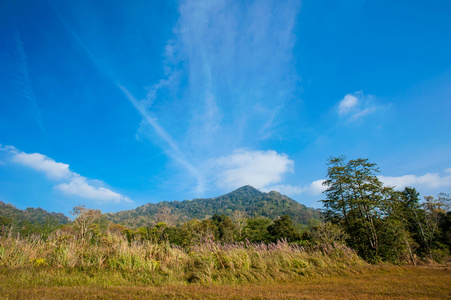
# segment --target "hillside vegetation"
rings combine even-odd
[[[315,219],[319,220],[321,216],[320,210],[309,208],[290,198],[275,191],[267,193],[262,192],[250,186],[244,186],[228,194],[213,198],[202,198],[191,200],[162,202],[156,203],[149,203],[135,209],[105,214],[106,218],[116,224],[123,224],[131,228],[144,227],[160,222],[173,223],[185,222],[194,219],[201,220],[207,218],[211,218],[214,214],[230,216],[236,211],[241,211],[248,217],[265,217],[271,219],[275,219],[283,215],[288,215],[295,223],[304,224],[308,224],[310,219]],[[166,216],[161,212],[167,212]],[[171,218],[167,215],[170,214]]]

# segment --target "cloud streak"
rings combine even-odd
[[[159,124],[155,118],[150,115],[146,108],[148,104],[148,100],[144,101],[139,101],[124,87],[118,84],[119,87],[127,98],[133,105],[142,117],[169,146],[170,150],[168,152],[170,156],[182,165],[196,178],[197,184],[196,192],[202,194],[205,190],[205,180],[203,176],[196,167],[193,166],[185,157],[184,153],[180,149],[176,141],[172,138],[170,134],[165,131]]]
[[[31,111],[31,115],[36,122],[40,129],[45,133],[45,129],[42,120],[41,112],[37,104],[36,98],[32,87],[31,80],[29,72],[28,63],[28,57],[25,50],[24,44],[22,40],[16,24],[16,19],[14,13],[10,12],[11,20],[12,31],[12,35],[13,41],[15,48],[14,58],[11,63],[14,69],[13,70],[14,74],[10,74],[10,78],[12,78],[13,84],[18,90],[21,97],[26,100],[27,104],[27,108]]]
[[[129,198],[116,192],[104,187],[102,182],[97,180],[90,180],[75,172],[71,171],[68,164],[57,162],[51,158],[39,153],[26,153],[19,150],[12,146],[6,146],[2,147],[0,144],[0,150],[9,156],[9,161],[19,164],[45,174],[46,177],[51,180],[61,182],[53,187],[58,190],[67,195],[75,196],[97,201],[103,203],[111,202],[115,203],[126,202],[132,202]]]

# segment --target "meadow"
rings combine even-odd
[[[187,249],[165,243],[154,243],[148,240],[138,240],[130,241],[122,235],[108,234],[94,242],[56,233],[44,239],[37,236],[23,237],[11,235],[0,237],[0,299],[128,299],[132,298],[179,299],[339,299],[347,298],[362,299],[450,299],[451,272],[445,267],[427,267],[397,266],[389,264],[370,265],[363,260],[353,250],[342,244],[322,245],[307,248],[281,240],[275,243],[219,243],[208,238]]]

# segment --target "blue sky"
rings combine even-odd
[[[366,158],[379,165],[384,183],[398,187],[415,186],[423,196],[451,192],[451,1],[312,1],[95,1],[7,0],[0,3],[0,200],[23,209],[30,206],[67,213],[76,205],[83,204],[106,212],[128,209],[150,202],[218,196],[248,184],[265,191],[277,190],[308,206],[320,207],[322,186],[327,170],[326,161],[331,156],[346,155],[349,159]]]

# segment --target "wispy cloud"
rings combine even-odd
[[[399,189],[409,186],[413,186],[418,188],[429,189],[433,189],[451,186],[451,175],[441,175],[438,173],[428,173],[419,176],[415,175],[406,175],[395,177],[383,176],[379,176],[379,179],[386,185],[393,186]],[[445,170],[446,173],[450,173],[451,168]]]
[[[26,153],[19,150],[12,146],[0,146],[0,151],[5,153],[9,157],[9,161],[22,165],[45,174],[48,179],[59,182],[59,183],[53,187],[67,195],[71,195],[106,203],[107,202],[112,202],[116,203],[123,202],[131,202],[131,200],[127,197],[104,187],[104,183],[98,180],[90,180],[77,173],[70,170],[69,165],[54,160],[42,154],[36,153]]]
[[[8,62],[12,64],[14,74],[9,74],[9,78],[11,78],[13,84],[18,91],[19,95],[26,101],[26,109],[29,110],[32,117],[43,132],[45,131],[42,120],[41,112],[38,106],[31,82],[28,65],[28,57],[26,53],[25,48],[16,24],[16,19],[13,13],[10,12],[13,40],[15,48],[14,59]]]
[[[220,157],[213,163],[216,168],[216,172],[218,172],[217,185],[231,189],[246,185],[251,185],[257,188],[263,189],[269,185],[281,182],[285,173],[293,172],[294,162],[284,154],[279,154],[273,150],[263,151],[249,151],[241,150],[227,156]]]
[[[348,94],[338,103],[337,111],[340,117],[345,118],[349,121],[356,121],[361,119],[369,115],[374,113],[383,107],[375,104],[374,100],[374,96],[370,95],[364,95],[362,91],[356,91],[358,92]]]
[[[229,152],[237,148],[243,147],[243,141],[249,145],[253,142],[273,136],[284,104],[289,100],[294,84],[298,79],[292,63],[293,59],[292,49],[295,41],[293,30],[295,19],[300,7],[299,1],[224,1],[182,1],[180,8],[180,18],[174,30],[176,36],[170,41],[171,49],[170,53],[179,57],[181,62],[176,68],[184,68],[182,73],[187,74],[188,89],[187,98],[182,100],[195,104],[187,117],[191,118],[186,141],[190,150],[199,155],[211,155],[218,152]]]

